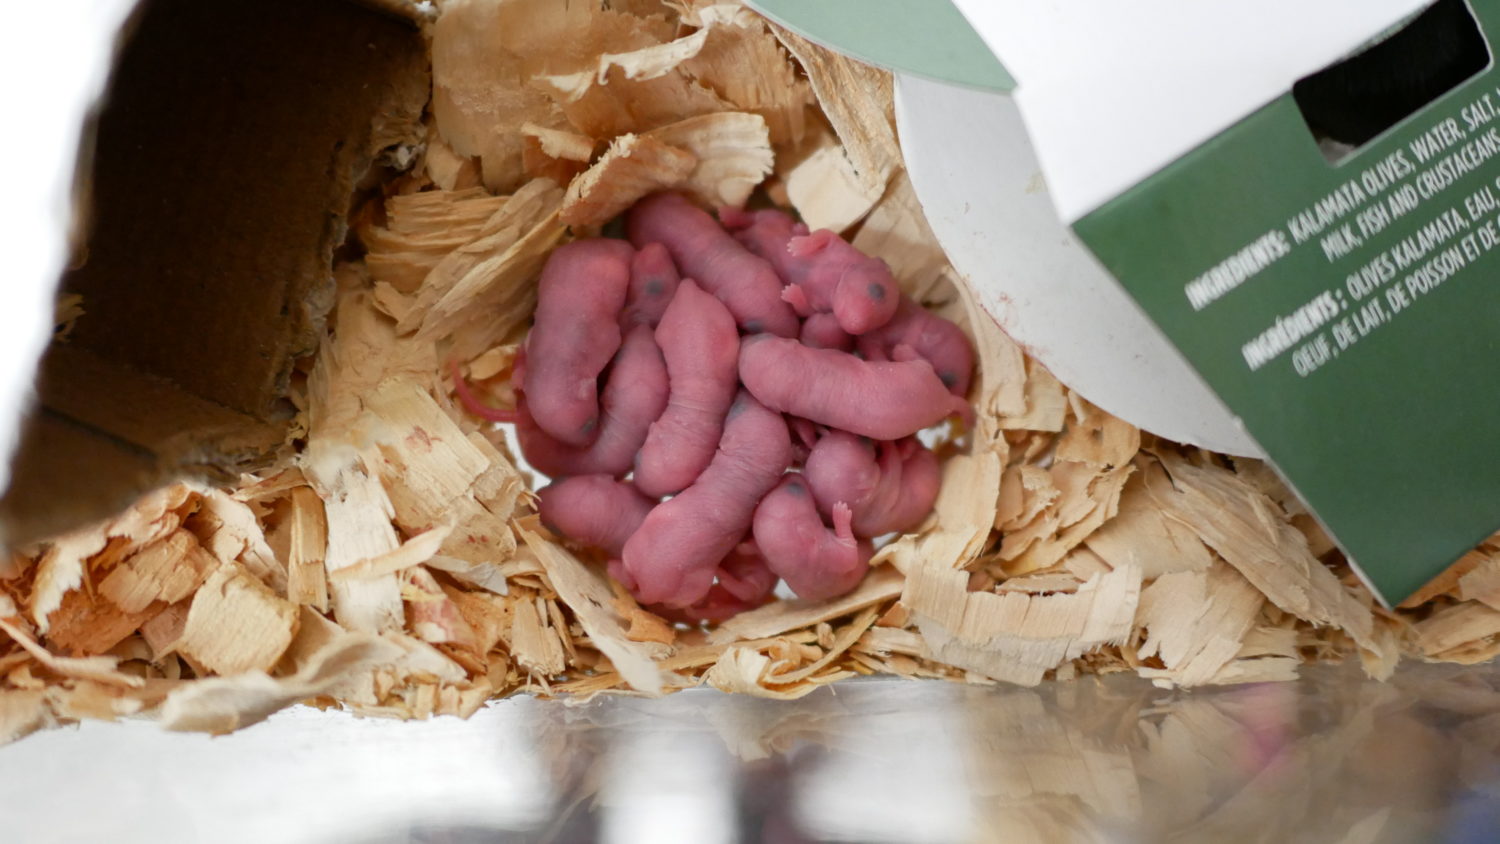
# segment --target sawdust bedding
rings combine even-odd
[[[168,729],[230,732],[297,702],[387,716],[469,715],[490,699],[520,692],[576,700],[603,693],[655,695],[704,684],[729,692],[787,700],[859,674],[1027,686],[1091,673],[1132,672],[1167,687],[1293,679],[1302,663],[1357,658],[1372,677],[1388,677],[1401,657],[1471,663],[1500,652],[1500,540],[1484,544],[1396,613],[1378,607],[1310,516],[1264,465],[1162,442],[1087,403],[1027,356],[973,301],[928,229],[902,163],[887,74],[828,52],[731,3],[558,3],[553,0],[448,0],[422,18],[432,49],[432,100],[424,137],[413,139],[411,164],[350,215],[357,256],[336,266],[337,302],[320,352],[291,385],[299,411],[285,462],[223,489],[184,483],[150,493],[118,517],[16,552],[0,566],[0,741],[76,719],[149,715]],[[535,516],[531,478],[516,466],[500,427],[465,415],[452,398],[455,371],[493,404],[510,405],[509,372],[533,306],[538,269],[558,243],[594,234],[639,197],[669,187],[713,206],[769,199],[888,261],[906,292],[968,330],[981,363],[970,395],[979,423],[944,447],[943,486],[934,511],[919,529],[884,546],[854,593],[818,604],[782,599],[709,629],[673,625],[638,606],[590,557],[552,537]]]

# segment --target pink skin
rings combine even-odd
[[[738,325],[748,332],[768,332],[785,337],[796,337],[799,326],[791,307],[781,300],[782,282],[769,262],[749,252],[719,226],[712,216],[677,193],[659,193],[639,201],[628,214],[626,228],[630,241],[637,246],[658,242],[665,247],[683,275],[697,280],[702,287],[720,299],[733,315]]]
[[[636,531],[655,505],[654,501],[640,494],[632,484],[602,474],[576,476],[555,481],[538,492],[540,519],[549,529],[583,545],[599,548],[614,556],[619,555],[630,536]]]
[[[685,489],[712,460],[720,439],[724,417],[738,390],[737,369],[739,338],[733,318],[725,306],[690,279],[682,280],[655,333],[668,372],[669,390],[666,408],[651,425],[636,460],[635,481],[640,490],[655,498]]]
[[[852,529],[857,536],[871,537],[913,529],[931,512],[940,484],[940,471],[936,456],[913,438],[876,444],[842,431],[829,431],[813,448],[802,473],[821,513],[832,514],[840,504],[845,504],[852,510]]]
[[[602,413],[598,437],[590,445],[581,448],[569,445],[554,438],[541,428],[530,412],[529,397],[523,396],[516,413],[517,437],[526,460],[539,471],[552,477],[597,474],[622,476],[629,471],[652,423],[663,413],[668,401],[668,377],[666,365],[649,326],[637,325],[627,335],[610,368],[602,395]]]
[[[680,277],[676,267],[665,247],[658,243],[649,243],[641,247],[632,260],[630,283],[624,310],[620,317],[620,325],[627,333],[633,325],[644,324],[654,328],[658,325],[680,282]]]
[[[883,360],[914,356],[929,361],[940,378],[956,396],[967,396],[974,365],[974,353],[968,338],[957,325],[930,312],[903,294],[897,313],[887,324],[857,338],[858,351],[868,360]]]
[[[823,600],[843,595],[855,588],[869,569],[868,562],[874,551],[868,540],[857,540],[853,531],[851,510],[847,504],[839,501],[832,510],[834,530],[825,527],[806,483],[798,474],[786,476],[759,504],[754,514],[753,529],[756,542],[772,572],[781,577],[799,597],[808,600]]]
[[[541,276],[534,322],[526,343],[528,363],[524,373],[523,387],[531,412],[543,430],[561,442],[578,447],[589,445],[598,434],[599,410],[596,379],[617,352],[623,336],[616,320],[626,300],[633,249],[623,241],[596,238],[571,242],[557,248],[549,258]]]
[[[831,427],[881,440],[895,440],[937,423],[957,412],[971,425],[974,413],[965,401],[949,393],[928,362],[920,359],[870,363],[840,351],[810,348],[797,341],[763,335],[746,338],[741,344],[739,371],[744,386],[765,406]]]
[[[783,418],[741,391],[728,412],[722,439],[712,461],[692,485],[678,495],[656,506],[623,548],[620,579],[643,604],[661,604],[674,608],[689,607],[704,599],[712,588],[718,566],[750,528],[757,503],[774,487],[791,461],[791,440]]]
[[[799,338],[803,344],[815,348],[834,349],[846,352],[852,351],[855,344],[855,338],[841,328],[835,316],[830,313],[813,313],[804,320]]]
[[[716,582],[701,600],[686,608],[676,609],[655,605],[650,608],[659,615],[670,620],[694,624],[705,621],[717,623],[725,621],[738,614],[764,605],[772,599],[775,587],[779,580],[770,569],[752,542],[742,542],[719,564],[716,574]],[[622,574],[622,566],[616,559],[610,562],[611,575]]]
[[[787,284],[781,295],[801,317],[816,313],[833,313],[844,332],[858,336],[885,324],[895,314],[901,293],[886,262],[865,255],[827,228],[811,232],[782,211],[771,209],[750,212],[726,207],[720,211],[720,220],[749,251],[769,261]]]
[[[456,359],[449,362],[450,374],[454,387],[454,392],[462,406],[469,412],[487,420],[496,422],[515,423],[520,419],[519,411],[494,407],[483,402],[473,391],[471,386],[463,376],[460,363]]]

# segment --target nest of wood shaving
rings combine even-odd
[[[543,0],[449,0],[430,23],[434,86],[429,133],[412,166],[356,212],[352,227],[363,256],[337,267],[338,301],[321,354],[293,387],[300,410],[292,462],[223,490],[182,484],[150,494],[121,516],[18,553],[0,575],[0,740],[74,719],[150,714],[170,729],[233,731],[299,700],[387,716],[469,715],[490,698],[520,692],[581,698],[604,692],[659,694],[698,685],[765,697],[792,698],[856,674],[1024,684],[1122,670],[1177,687],[1294,678],[1301,663],[1357,655],[1370,675],[1387,677],[1403,654],[1465,663],[1500,652],[1500,543],[1480,547],[1401,612],[1377,608],[1315,522],[1265,466],[1158,441],[1073,395],[996,327],[957,280],[926,225],[901,161],[887,75],[818,48],[732,3],[611,2],[608,8]],[[461,413],[451,400],[450,360],[498,403],[534,301],[535,280],[549,250],[567,238],[590,235],[641,196],[664,187],[684,190],[711,204],[741,204],[755,189],[889,262],[908,294],[970,330],[981,364],[971,398],[981,418],[965,449],[947,458],[937,508],[919,530],[886,546],[855,593],[824,603],[779,601],[711,629],[676,627],[651,614],[543,528],[501,433]]]

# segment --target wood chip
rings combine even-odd
[[[1380,647],[1372,635],[1372,613],[1349,594],[1333,573],[1312,556],[1301,533],[1291,526],[1265,494],[1226,470],[1210,466],[1196,466],[1175,455],[1162,455],[1162,464],[1172,481],[1171,490],[1147,486],[1153,500],[1169,517],[1186,525],[1280,609],[1312,623],[1340,628],[1364,648],[1375,650]]]
[[[583,5],[529,2],[499,3],[470,1],[445,3],[432,29],[433,97],[431,107],[437,130],[458,156],[480,158],[485,185],[499,194],[514,189],[521,179],[521,136],[518,128],[527,122],[551,126],[558,110],[543,92],[518,83],[540,67],[539,51],[554,49],[558,33],[589,26],[590,10]]]
[[[167,607],[143,624],[140,630],[142,636],[151,650],[154,661],[159,661],[176,650],[181,640],[191,605],[191,600],[183,600]]]
[[[1033,359],[1026,358],[1026,379],[1024,383],[1024,397],[1025,411],[1019,415],[1002,417],[999,421],[1001,427],[1008,430],[1024,430],[1057,432],[1063,429],[1068,409],[1065,389],[1047,369]]]
[[[278,594],[284,595],[286,591],[286,573],[283,561],[278,560],[266,540],[264,531],[255,513],[248,505],[219,490],[204,487],[199,490],[200,508],[185,524],[197,537],[203,547],[222,564],[238,563]]]
[[[174,603],[187,597],[202,584],[216,564],[215,558],[202,548],[194,535],[186,530],[179,530],[164,539],[142,548],[111,571],[99,585],[99,593],[126,613],[139,613],[155,602]]]
[[[1157,676],[1169,678],[1177,685],[1194,686],[1210,682],[1223,667],[1237,656],[1264,603],[1264,597],[1234,569],[1221,561],[1206,570],[1175,571],[1161,575],[1141,592],[1137,621],[1147,632],[1146,640],[1139,648],[1140,659],[1159,655],[1168,670]]]
[[[873,607],[865,610],[852,622],[841,627],[826,645],[827,651],[815,661],[794,671],[787,673],[774,672],[764,677],[765,682],[772,685],[785,686],[800,683],[811,678],[832,664],[870,629],[879,614],[878,609]]]
[[[1039,684],[1046,672],[1101,645],[1122,643],[1130,635],[1141,586],[1139,570],[1127,567],[1103,574],[1079,586],[1075,593],[1039,596],[966,591],[967,574],[933,565],[918,565],[909,571],[901,602],[907,606],[934,659],[995,679],[1029,686]]]
[[[564,224],[578,226],[601,225],[623,212],[640,199],[657,191],[674,187],[684,182],[699,163],[694,153],[669,144],[651,135],[626,134],[616,138],[598,161],[568,186],[559,217]]]
[[[408,607],[409,626],[413,634],[424,641],[433,644],[447,644],[481,654],[478,636],[456,604],[431,574],[418,565],[403,572],[404,594]]]
[[[1477,601],[1500,611],[1500,558],[1480,552],[1473,552],[1482,559],[1468,571],[1458,578],[1456,593],[1457,597],[1465,601]]]
[[[1157,490],[1157,495],[1170,494],[1171,482],[1163,468],[1154,461],[1143,461],[1139,472],[1126,483],[1121,496],[1118,514],[1089,536],[1086,542],[1088,548],[1111,566],[1134,565],[1141,569],[1144,578],[1150,580],[1171,572],[1206,570],[1212,562],[1212,554],[1195,531],[1181,521],[1168,518],[1159,507],[1147,487]]]
[[[867,607],[884,603],[901,594],[904,579],[900,573],[889,567],[877,567],[855,590],[844,596],[822,602],[808,602],[800,600],[783,600],[737,615],[710,632],[708,642],[713,645],[725,645],[740,641],[767,639],[822,622],[844,617]]]
[[[82,584],[86,560],[100,553],[112,542],[121,554],[174,532],[181,524],[187,507],[197,498],[187,486],[177,484],[146,494],[119,517],[73,531],[48,543],[39,560],[27,607],[29,615],[40,634],[48,631],[48,616],[60,606],[64,595]]]
[[[440,189],[446,191],[455,191],[479,186],[482,182],[478,161],[471,157],[458,155],[435,128],[429,131],[421,165],[418,169],[426,174],[427,178]]]
[[[528,137],[535,138],[541,151],[551,158],[584,163],[591,161],[597,144],[593,138],[563,129],[549,128],[532,123],[524,123],[521,127],[522,134]]]
[[[49,725],[52,720],[52,714],[46,704],[45,692],[34,691],[6,690],[0,692],[0,745],[15,741]]]
[[[801,142],[804,133],[807,107],[813,103],[811,88],[797,73],[776,38],[769,34],[759,19],[730,4],[722,4],[698,19],[708,17],[713,22],[694,35],[706,36],[704,44],[681,65],[687,75],[716,92],[722,99],[740,109],[759,115],[769,127],[771,142],[780,148]]]
[[[589,569],[569,551],[543,538],[533,531],[522,528],[517,531],[525,544],[539,559],[560,599],[569,607],[594,646],[609,659],[614,668],[631,688],[649,694],[660,694],[665,679],[654,659],[662,653],[660,646],[631,640],[621,618],[612,609],[614,595],[601,575]]]
[[[368,225],[360,228],[358,236],[366,248],[365,263],[374,279],[403,294],[413,293],[437,264],[452,251],[474,240],[486,223],[507,201],[504,197],[491,196],[485,189],[476,187],[457,191],[439,190],[389,196],[384,202],[385,226]]]
[[[675,185],[705,205],[716,207],[726,205],[742,207],[753,191],[772,170],[774,157],[766,122],[760,115],[740,112],[722,112],[685,119],[650,131],[645,135],[690,153],[697,159],[695,165],[687,175]]]
[[[415,340],[424,344],[450,337],[454,339],[453,354],[460,359],[471,357],[509,338],[529,317],[535,302],[535,285],[525,283],[536,277],[550,252],[561,240],[566,228],[555,211],[499,254],[479,262],[458,280],[426,313]]]
[[[138,688],[144,685],[144,681],[139,677],[117,671],[118,659],[109,656],[65,657],[56,656],[37,643],[33,638],[5,619],[0,619],[0,632],[4,633],[45,668],[61,676],[95,681],[125,687]]]
[[[1500,612],[1478,602],[1466,602],[1443,609],[1412,626],[1417,646],[1424,655],[1431,657],[1439,657],[1454,651],[1500,635]]]
[[[613,604],[615,611],[630,623],[626,635],[631,641],[646,642],[654,642],[666,645],[672,645],[676,639],[676,632],[672,625],[660,617],[642,608],[621,588]]]
[[[396,548],[378,555],[362,559],[339,569],[328,576],[330,581],[341,584],[351,580],[376,578],[408,569],[430,560],[452,531],[450,526],[441,526],[415,536],[404,542]]]
[[[803,697],[817,689],[815,684],[804,684],[785,689],[770,689],[762,683],[772,666],[772,658],[746,646],[735,646],[727,649],[704,675],[704,681],[709,685],[724,692],[745,694],[749,696],[781,700],[791,700]]]
[[[342,569],[395,550],[400,544],[389,518],[391,505],[378,479],[369,473],[361,461],[341,467],[327,482],[328,491],[322,492],[328,525],[328,547],[324,563],[329,579],[334,617],[351,631],[373,633],[401,628],[404,621],[399,585],[393,574],[361,579],[334,580],[333,576]]]
[[[838,135],[859,178],[872,189],[882,191],[902,164],[901,152],[895,135],[892,107],[892,84],[890,74],[817,45],[773,23],[770,28],[778,40],[795,56],[806,72],[819,104]]]
[[[788,200],[811,229],[830,229],[841,234],[863,218],[883,195],[883,190],[874,190],[859,177],[842,146],[830,136],[825,136],[825,142],[783,173]]]
[[[266,671],[276,664],[295,634],[298,612],[295,605],[277,596],[241,567],[231,564],[220,566],[196,593],[192,601],[178,649],[217,674],[232,675],[255,670]]]
[[[604,53],[599,56],[596,73],[597,84],[607,84],[611,71],[617,67],[625,80],[650,80],[664,76],[698,54],[702,50],[709,33],[709,29],[703,29],[686,36],[664,43],[657,44],[622,53]]]
[[[423,281],[407,314],[399,319],[397,329],[402,334],[416,331],[436,305],[473,273],[494,273],[497,268],[494,264],[527,234],[545,222],[560,206],[564,190],[551,179],[537,178],[529,181],[515,192],[486,224],[478,238],[451,252],[438,263]],[[467,283],[471,290],[478,282],[472,281]]]
[[[323,502],[310,487],[301,486],[291,490],[289,523],[290,539],[287,563],[288,569],[288,599],[294,603],[310,606],[325,613],[329,606],[327,578],[325,567],[327,544],[327,520]]]
[[[1101,410],[1069,390],[1067,394],[1069,417],[1064,434],[1057,440],[1056,460],[1078,462],[1101,468],[1115,467],[1129,463],[1139,450],[1141,441],[1139,429]]]
[[[50,645],[67,649],[73,656],[96,655],[109,651],[134,632],[161,607],[146,607],[134,612],[128,612],[90,590],[79,589],[67,593],[58,609],[49,617],[50,627],[47,639]]]
[[[293,676],[277,679],[255,671],[232,677],[210,678],[185,685],[168,695],[161,707],[160,724],[165,729],[223,734],[257,723],[276,711],[298,701],[329,692],[341,684],[379,664],[390,662],[402,657],[402,650],[387,640],[363,634],[342,633],[306,660],[305,665]]]
[[[1127,463],[1101,472],[1085,463],[1058,461],[1048,471],[1056,495],[1028,525],[1004,537],[1000,553],[1007,574],[1016,575],[1048,568],[1059,562],[1103,524],[1117,514],[1122,489],[1135,466]]]
[[[381,420],[380,449],[383,456],[381,478],[393,507],[395,524],[410,536],[442,526],[450,527],[436,553],[477,564],[495,563],[512,557],[517,545],[506,524],[525,485],[525,479],[510,461],[480,435],[466,435],[424,387],[408,379],[390,379],[367,395],[364,403]]]
[[[522,600],[512,602],[512,624],[509,636],[510,651],[519,665],[536,677],[544,680],[562,673],[567,665],[560,631],[551,624],[548,616],[539,599]]]

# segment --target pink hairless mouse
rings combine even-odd
[[[716,581],[703,598],[688,607],[677,609],[656,605],[650,608],[662,617],[687,623],[710,622],[722,622],[742,612],[756,608],[770,602],[779,579],[769,568],[752,541],[738,544],[716,568]],[[629,588],[632,583],[618,560],[612,560],[609,568],[611,575]]]
[[[633,586],[632,591],[640,602],[682,608],[702,600],[711,588],[717,567],[750,527],[757,503],[777,482],[791,461],[791,444],[787,426],[780,415],[764,407],[745,391],[740,391],[729,411],[718,448],[711,463],[687,489],[654,508],[623,548],[621,568]]]
[[[930,312],[903,294],[899,308],[890,322],[855,339],[859,352],[868,360],[890,360],[915,357],[928,361],[951,392],[958,396],[966,396],[974,365],[974,351],[966,334],[955,324]]]
[[[855,539],[849,505],[840,502],[833,507],[833,530],[825,527],[806,482],[799,474],[788,474],[756,507],[753,524],[755,540],[772,572],[781,577],[801,599],[823,600],[844,594],[856,587],[868,570],[868,562],[873,552],[870,541]]]
[[[602,410],[598,436],[590,445],[580,448],[561,442],[550,436],[531,415],[529,398],[523,394],[515,415],[517,437],[526,460],[539,471],[552,477],[600,473],[620,477],[630,470],[653,422],[661,416],[668,402],[668,376],[666,366],[649,325],[638,325],[630,330],[611,364],[601,399]]]
[[[842,329],[832,313],[813,313],[803,321],[799,339],[804,345],[815,348],[835,349],[846,352],[852,351],[855,344],[855,338]]]
[[[669,388],[666,408],[650,427],[636,462],[635,482],[644,493],[656,497],[675,493],[689,485],[710,462],[719,443],[724,416],[736,394],[739,337],[730,313],[717,299],[700,289],[691,279],[683,279],[654,334],[665,360]]]
[[[542,429],[559,441],[574,446],[586,446],[597,436],[599,411],[596,381],[621,344],[622,336],[617,320],[627,295],[633,249],[623,241],[597,238],[571,242],[555,249],[542,272],[533,327],[526,340],[527,360],[522,383],[529,409]]]
[[[939,489],[940,473],[936,456],[912,437],[894,442],[875,443],[844,431],[828,431],[814,445],[803,469],[803,475],[822,513],[829,516],[841,502],[852,510],[852,529],[857,536],[873,537],[914,528],[931,512]]]
[[[857,336],[885,324],[897,310],[900,292],[886,262],[865,255],[827,228],[809,232],[807,226],[794,222],[790,215],[775,209],[748,211],[727,207],[720,209],[720,220],[750,252],[768,260],[787,285],[781,295],[801,317],[816,313],[832,313],[843,331]]]
[[[549,529],[581,544],[599,548],[614,556],[619,555],[628,539],[639,527],[656,502],[640,494],[629,482],[617,480],[607,475],[581,475],[555,481],[538,492],[538,510],[542,521]]]
[[[634,325],[643,324],[656,327],[674,295],[681,278],[666,248],[658,243],[649,243],[642,246],[632,260],[630,282],[625,307],[620,317],[621,329],[627,331]]]
[[[739,373],[744,386],[765,406],[835,428],[882,440],[898,439],[935,424],[956,412],[972,423],[973,411],[965,401],[949,393],[928,362],[921,360],[868,362],[835,350],[809,348],[796,340],[757,335],[745,338],[741,343]]]
[[[667,249],[683,276],[692,278],[726,305],[740,327],[748,332],[767,332],[785,337],[795,337],[800,327],[792,308],[781,299],[782,282],[768,262],[746,250],[707,213],[679,194],[669,192],[656,194],[639,201],[627,215],[626,228],[630,241],[638,246],[659,242]]]

